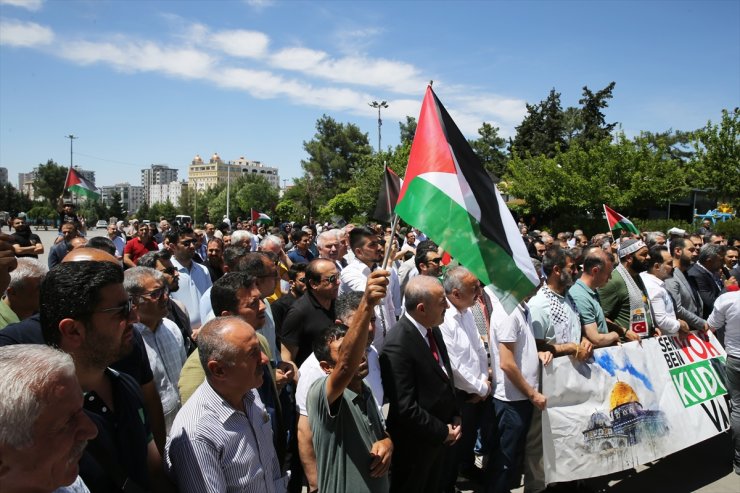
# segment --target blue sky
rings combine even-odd
[[[418,113],[427,82],[434,79],[435,91],[465,134],[473,138],[483,120],[500,127],[504,136],[512,135],[525,113],[525,102],[537,103],[553,88],[562,93],[563,106],[576,105],[584,85],[597,90],[616,80],[616,90],[605,115],[631,136],[642,130],[693,129],[720,118],[721,109],[740,106],[740,1],[453,2],[449,1],[368,2],[192,1],[0,0],[0,166],[8,168],[11,182],[17,183],[17,174],[51,158],[64,165],[69,165],[69,134],[75,134],[75,164],[96,171],[98,186],[126,181],[139,185],[141,169],[157,162],[180,168],[180,178],[187,178],[187,166],[196,153],[206,158],[216,151],[227,161],[243,157],[279,167],[283,180],[301,176],[300,160],[306,158],[302,143],[314,137],[316,120],[326,113],[341,122],[355,122],[377,146],[377,113],[366,103],[386,99],[390,107],[383,111],[383,146],[398,144],[398,122]]]

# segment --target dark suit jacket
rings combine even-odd
[[[690,282],[681,270],[675,269],[672,277],[665,280],[665,288],[673,298],[676,310],[676,315],[678,319],[686,321],[692,329],[698,330],[703,329],[706,320],[702,318],[703,312],[703,305],[702,300],[698,295]]]
[[[441,332],[435,326],[433,333],[440,355],[447,371],[447,376],[434,359],[428,344],[405,314],[389,332],[380,357],[381,372],[385,394],[390,404],[387,426],[394,443],[419,448],[442,446],[448,432],[447,425],[452,422],[453,417],[460,415],[456,402],[451,368],[448,355]]]
[[[703,318],[707,320],[713,308],[714,302],[721,292],[720,288],[715,280],[713,275],[701,267],[697,263],[690,268],[688,272],[689,277],[700,297],[703,303]]]

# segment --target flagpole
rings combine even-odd
[[[605,216],[605,218],[607,221],[608,230],[611,234],[611,227],[609,224],[609,216],[606,209],[606,205],[604,204],[602,204]],[[612,235],[613,237],[613,232]]]
[[[392,250],[393,240],[395,237],[396,230],[398,226],[399,216],[395,213],[393,213],[391,225],[391,236],[389,241],[387,242],[385,254],[382,266],[383,271],[387,268],[389,262],[390,256]]]

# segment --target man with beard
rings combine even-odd
[[[122,261],[126,242],[118,230],[115,224],[110,224],[107,229],[107,236],[115,246],[115,257]]]
[[[110,365],[132,352],[133,344],[133,325],[139,318],[123,285],[123,272],[120,266],[108,261],[81,260],[61,264],[49,272],[41,286],[41,328],[46,343],[59,348],[73,357],[79,382],[84,393],[84,411],[97,427],[98,435],[85,452],[80,462],[80,475],[93,493],[116,491],[131,483],[144,490],[167,491],[172,490],[163,474],[161,455],[154,442],[139,385],[130,375],[110,369]]]
[[[642,240],[630,239],[621,242],[618,251],[620,263],[614,270],[608,283],[599,290],[600,302],[607,320],[616,323],[622,331],[621,336],[629,340],[637,340],[641,337],[647,337],[654,332],[654,319],[650,309],[647,293],[643,282],[639,274],[647,270],[648,248]]]
[[[212,282],[214,282],[224,275],[224,265],[223,254],[224,248],[223,241],[218,238],[213,238],[207,242],[207,249],[206,251],[207,257],[205,265],[209,270]]]
[[[124,286],[137,309],[141,321],[133,326],[143,337],[156,388],[162,403],[166,429],[168,433],[180,406],[180,398],[177,386],[181,370],[186,358],[186,353],[181,332],[175,323],[165,318],[169,310],[169,291],[163,274],[149,267],[135,267],[125,272]]]
[[[137,227],[137,235],[127,242],[124,248],[123,264],[129,268],[136,266],[136,263],[140,257],[149,252],[158,250],[158,246],[151,236],[151,231],[149,225],[143,223]]]
[[[167,250],[161,250],[154,252],[150,252],[141,257],[137,263],[138,266],[151,268],[163,274],[170,294],[179,290],[179,273],[173,265],[171,261],[171,253]],[[175,300],[172,296],[168,296],[168,312],[166,317],[177,325],[182,335],[185,349],[188,355],[192,353],[196,346],[195,338],[190,323],[189,316],[187,310],[182,302]]]
[[[665,287],[665,281],[673,276],[673,259],[665,245],[655,245],[649,250],[648,265],[648,270],[639,274],[647,290],[656,328],[662,334],[675,334],[679,332],[687,335],[690,329],[685,321],[677,319],[672,300]]]
[[[676,238],[671,243],[674,270],[671,278],[666,279],[665,288],[671,296],[675,305],[675,311],[678,319],[686,322],[692,330],[709,330],[706,321],[703,317],[703,305],[702,300],[690,282],[688,276],[689,270],[698,257],[699,253],[693,242],[685,238]]]
[[[383,260],[385,242],[371,229],[365,227],[353,229],[350,234],[350,245],[355,257],[341,272],[339,294],[354,291],[364,292],[368,278],[371,272],[379,267]],[[388,333],[395,324],[396,318],[392,295],[388,292],[382,303],[375,306],[375,313],[380,323],[374,337],[373,343],[378,351],[381,351]]]
[[[12,225],[16,232],[12,235],[13,241],[13,247],[16,257],[27,257],[38,258],[39,255],[44,253],[44,248],[39,236],[31,232],[30,226],[26,223],[25,218],[17,217],[12,220]]]
[[[723,263],[726,247],[722,245],[712,244],[705,244],[701,249],[696,263],[688,270],[688,276],[702,301],[703,307],[703,317],[706,319],[712,311],[716,298],[725,290],[725,285],[719,277],[719,272]]]
[[[173,292],[173,297],[184,304],[190,317],[190,323],[194,330],[198,329],[202,323],[202,317],[207,314],[200,312],[200,302],[202,295],[213,285],[208,270],[204,265],[194,262],[196,237],[194,231],[188,228],[184,228],[174,234],[170,233],[166,236],[174,243],[174,256],[172,263],[179,273],[180,283],[180,288],[177,292]]]
[[[547,250],[542,257],[542,268],[547,280],[528,304],[532,321],[532,328],[538,351],[548,351],[555,357],[570,355],[581,361],[591,357],[593,350],[593,346],[583,333],[580,317],[574,301],[568,293],[577,272],[577,266],[572,256],[565,250],[556,246]],[[545,491],[542,441],[541,410],[535,406],[525,446],[525,489],[529,492]]]
[[[0,381],[0,435],[0,484],[4,493],[37,492],[41,493],[88,492],[79,476],[78,462],[89,440],[96,436],[97,430],[88,416],[83,411],[83,395],[75,373],[75,365],[70,355],[58,350],[41,345],[25,344],[0,348],[0,371],[3,377]]]

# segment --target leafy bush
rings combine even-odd
[[[724,235],[726,239],[733,238],[740,238],[740,218],[736,218],[730,221],[722,222],[717,222],[713,227],[714,230]]]
[[[633,222],[641,232],[649,232],[658,231],[666,233],[670,229],[676,227],[684,230],[689,233],[694,232],[697,228],[697,226],[684,221],[671,219],[647,219],[633,218]]]

